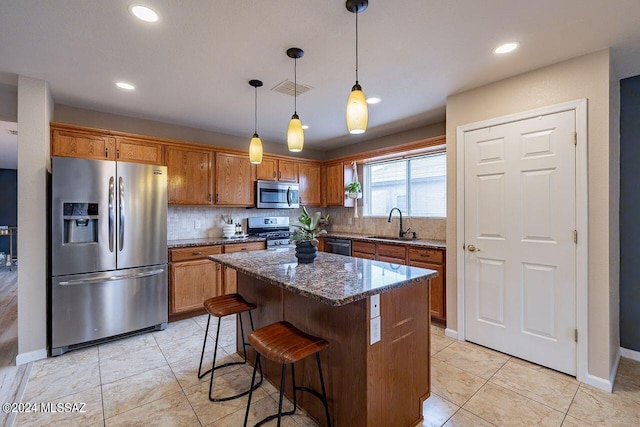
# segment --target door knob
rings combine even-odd
[[[480,251],[480,249],[471,244],[469,245],[467,245],[467,249],[471,252]]]

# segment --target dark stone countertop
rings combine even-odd
[[[437,277],[437,271],[328,253],[318,252],[315,262],[310,264],[298,264],[295,255],[295,248],[215,255],[210,255],[209,259],[230,267],[240,272],[273,285],[332,306],[344,305],[372,295],[389,291],[412,283]]]
[[[322,236],[325,237],[342,238],[346,239],[364,241],[368,241],[382,243],[388,243],[431,248],[438,249],[446,249],[446,241],[438,240],[414,239],[393,239],[392,237],[381,239],[365,234],[346,233],[338,232],[330,232]]]
[[[212,246],[229,244],[253,242],[264,242],[265,238],[256,237],[236,238],[209,237],[210,238],[181,239],[167,241],[168,249],[193,247],[200,246]]]

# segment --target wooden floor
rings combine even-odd
[[[15,366],[15,359],[18,351],[17,302],[17,267],[11,271],[2,267],[0,271],[0,402],[16,402],[20,390],[24,391],[31,364],[27,364],[20,366]],[[3,412],[0,412],[0,426],[11,426],[14,419]]]

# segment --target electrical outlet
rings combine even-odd
[[[194,229],[201,229],[201,220],[195,220],[194,223]]]
[[[380,316],[380,296],[381,295],[377,294],[370,297],[370,318],[372,319]]]
[[[353,220],[350,216],[347,220],[347,224],[350,225],[354,224],[353,223]]]
[[[374,344],[381,340],[381,319],[379,316],[370,320],[370,345]]]

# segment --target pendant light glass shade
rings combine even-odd
[[[250,142],[249,151],[249,159],[252,164],[259,164],[262,162],[263,152],[262,143],[257,133],[254,134]]]
[[[366,98],[358,81],[358,14],[364,11],[368,6],[368,0],[346,0],[346,7],[348,11],[355,14],[356,21],[355,30],[356,35],[355,40],[355,75],[356,79],[355,84],[352,88],[347,102],[346,115],[346,120],[348,129],[351,134],[361,134],[366,131],[368,123],[368,105],[366,102]]]
[[[254,133],[252,138],[250,142],[249,151],[249,155],[250,163],[255,164],[259,164],[262,162],[263,152],[262,143],[257,132],[257,88],[262,86],[264,84],[258,80],[250,80],[249,83],[254,89]]]
[[[353,88],[347,101],[346,118],[348,129],[351,134],[361,134],[365,132],[368,124],[368,105],[366,102],[366,98],[360,86],[357,83]]]
[[[301,122],[297,114],[294,114],[292,117],[288,127],[287,136],[287,140],[289,151],[294,152],[298,152],[302,151],[304,143],[304,133]]]

